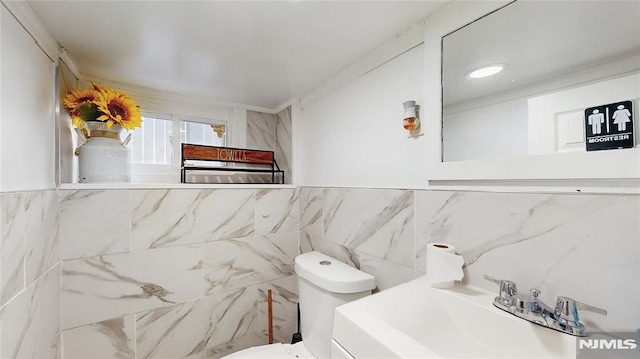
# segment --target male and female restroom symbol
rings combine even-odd
[[[606,123],[606,133],[610,132],[609,118],[608,107],[606,113],[607,114],[599,112],[599,109],[594,109],[591,115],[588,116],[588,123],[591,127],[591,132],[594,134],[602,134],[602,125]],[[618,105],[616,110],[611,117],[613,125],[617,125],[617,132],[623,132],[627,130],[627,123],[631,122],[631,114],[628,108],[627,110],[624,105]]]

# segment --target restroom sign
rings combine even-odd
[[[586,145],[586,151],[608,150],[613,149],[634,148],[634,129],[633,106],[632,101],[621,102],[587,108],[584,115],[585,123]]]

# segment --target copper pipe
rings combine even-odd
[[[268,299],[267,297],[268,304],[268,342],[269,344],[273,344],[273,323],[272,302],[272,290],[268,289]]]

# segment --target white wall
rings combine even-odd
[[[402,128],[403,101],[416,100],[420,105],[425,94],[423,82],[424,66],[423,44],[408,51],[337,90],[314,102],[304,104],[298,141],[300,154],[298,164],[301,186],[338,186],[404,188],[424,187],[426,182],[424,137],[408,138],[408,132]]]
[[[443,120],[443,153],[444,161],[452,161],[526,156],[528,152],[528,119],[526,99],[516,99],[474,109],[448,114],[445,108],[445,114]]]
[[[55,188],[55,149],[54,64],[37,45],[33,39],[3,5],[1,7],[1,39],[2,47],[0,71],[1,85],[0,140],[0,191],[35,189]]]

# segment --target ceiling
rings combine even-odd
[[[496,94],[505,94],[517,88],[524,88],[579,71],[589,70],[596,66],[640,55],[640,1],[517,1],[445,37],[443,41],[443,98],[445,107]],[[481,79],[470,79],[464,74],[483,65],[496,63],[508,64],[504,71],[494,76]],[[640,60],[636,66],[640,70]]]
[[[34,12],[51,34],[68,53],[82,75],[110,80],[178,93],[205,96],[213,99],[269,108],[274,108],[293,98],[304,96],[397,34],[420,22],[450,1],[27,1]]]

